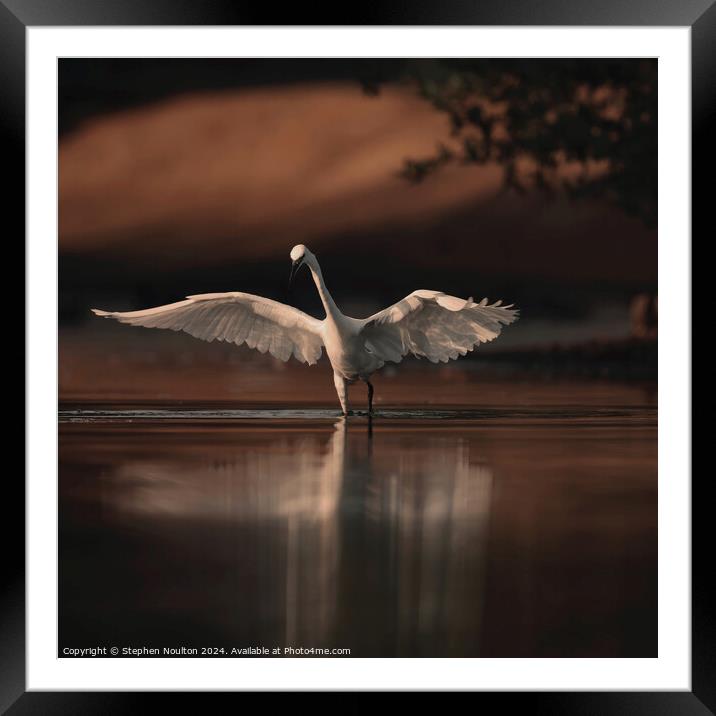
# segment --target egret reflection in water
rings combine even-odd
[[[142,552],[134,554],[124,546],[114,551],[111,568],[103,560],[97,576],[101,583],[117,583],[113,596],[122,602],[114,617],[143,625],[143,644],[150,636],[163,643],[165,611],[174,616],[172,634],[177,642],[190,644],[199,622],[203,633],[215,633],[238,642],[254,639],[265,645],[341,646],[351,648],[353,655],[461,654],[475,650],[479,636],[486,532],[492,485],[492,472],[460,437],[431,433],[425,436],[399,429],[377,430],[372,437],[363,423],[349,425],[342,417],[329,432],[314,430],[240,430],[213,442],[191,431],[164,443],[156,434],[144,441],[116,442],[108,455],[107,440],[101,438],[83,455],[103,477],[99,482],[79,478],[72,487],[72,501],[101,503],[102,533],[142,533]]]

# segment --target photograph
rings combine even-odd
[[[658,605],[658,58],[296,58],[60,57],[57,61],[58,461],[58,659],[95,658],[652,658],[659,655]]]

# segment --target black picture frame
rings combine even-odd
[[[281,25],[381,25],[690,26],[692,54],[692,231],[705,231],[707,205],[712,199],[706,173],[715,156],[712,123],[716,106],[716,6],[713,0],[637,0],[627,3],[622,0],[570,0],[435,0],[431,2],[365,5],[361,9],[361,23],[337,10],[303,6],[281,8]],[[18,243],[25,230],[25,58],[26,28],[37,26],[178,25],[273,25],[277,9],[270,5],[255,7],[228,0],[201,1],[193,0],[0,0],[0,152],[7,182],[3,202],[8,242]],[[712,562],[706,512],[714,503],[714,489],[707,469],[692,484],[692,691],[677,692],[478,692],[468,695],[480,708],[499,698],[499,705],[538,714],[716,714],[716,600],[710,578]],[[205,692],[186,694],[110,692],[75,693],[25,692],[25,556],[23,547],[25,491],[17,472],[5,472],[5,513],[18,517],[16,523],[4,518],[3,562],[0,599],[0,711],[17,716],[27,714],[137,713],[167,708],[167,699],[180,699],[184,707],[205,709],[216,698],[236,695]],[[326,709],[344,708],[329,694],[319,706]],[[359,710],[368,693],[353,698],[353,710]],[[290,709],[301,708],[304,700],[292,701]],[[690,479],[690,475],[673,475],[673,479]]]

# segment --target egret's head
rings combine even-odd
[[[290,293],[293,280],[299,269],[308,260],[313,256],[308,248],[304,244],[300,244],[293,247],[290,253],[290,257],[292,261],[291,271],[289,279],[288,292]]]
[[[299,262],[303,260],[308,250],[306,246],[302,244],[298,244],[293,247],[290,253],[290,257],[293,263]]]

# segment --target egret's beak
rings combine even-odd
[[[292,262],[292,264],[289,279],[287,293],[290,296],[293,281],[299,269],[303,264],[303,258],[301,258]]]

